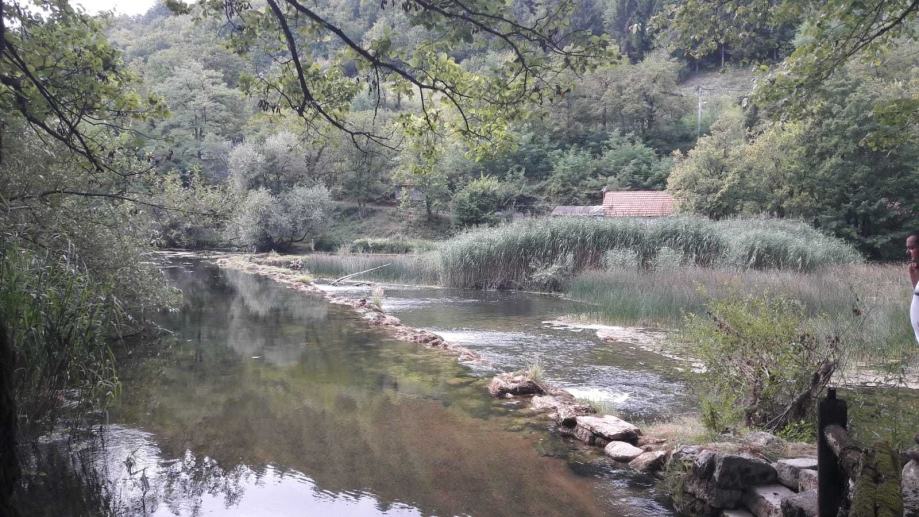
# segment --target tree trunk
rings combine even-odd
[[[14,395],[13,377],[15,356],[4,323],[0,320],[0,515],[9,516],[14,516],[18,514],[12,506],[12,496],[18,481],[20,472],[16,451],[17,414]]]

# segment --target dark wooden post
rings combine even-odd
[[[844,498],[847,479],[836,455],[829,445],[824,432],[827,426],[837,425],[847,429],[847,406],[845,400],[837,399],[835,388],[829,388],[825,399],[820,401],[818,405],[818,512],[819,517],[836,517]]]

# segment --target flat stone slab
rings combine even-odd
[[[633,469],[640,472],[653,473],[661,470],[666,462],[668,451],[649,451],[641,454],[629,462],[629,466]]]
[[[785,486],[794,490],[798,490],[799,484],[799,475],[802,470],[817,470],[817,458],[795,458],[793,459],[780,459],[773,464],[777,474],[779,482]]]
[[[779,484],[769,484],[771,485],[755,486],[750,488],[745,492],[743,500],[745,506],[757,517],[783,517],[782,505],[783,501],[795,495],[795,493],[783,485]]]
[[[725,510],[721,512],[721,517],[754,517],[752,513],[744,509],[732,509],[730,510]]]
[[[817,470],[803,470],[799,472],[798,479],[798,492],[804,492],[810,490],[816,490],[818,486]]]
[[[614,460],[622,462],[629,462],[645,452],[645,451],[626,442],[618,441],[611,441],[604,449],[605,454]]]
[[[808,490],[810,491],[801,492],[786,499],[782,502],[783,517],[818,517],[818,496],[816,490]]]
[[[746,454],[722,454],[718,453],[714,461],[715,465],[712,477],[716,485],[720,488],[743,489],[753,486],[774,483],[778,477],[772,465],[762,459]]]
[[[638,427],[632,424],[611,415],[605,415],[601,417],[595,416],[578,416],[576,419],[576,425],[575,434],[578,438],[587,443],[592,445],[597,443],[599,438],[604,444],[614,441],[621,441],[631,443],[635,443],[641,432]]]

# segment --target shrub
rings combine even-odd
[[[453,197],[453,207],[454,221],[463,226],[469,226],[486,224],[491,225],[496,224],[499,220],[497,212],[505,207],[512,196],[506,185],[491,176],[483,176],[470,182]]]
[[[352,253],[374,253],[401,254],[425,251],[431,250],[433,247],[429,242],[420,240],[411,240],[398,238],[394,239],[384,238],[380,239],[366,238],[361,238],[353,241],[348,247],[348,251]]]
[[[765,294],[753,297],[735,296],[711,302],[708,316],[689,315],[683,336],[694,345],[695,352],[705,367],[699,386],[702,393],[702,414],[704,422],[712,431],[720,432],[739,424],[776,430],[811,416],[813,401],[835,371],[838,351],[838,338],[818,339],[808,328],[806,315],[802,304],[785,298]]]
[[[111,354],[106,339],[111,327],[111,319],[119,308],[110,286],[93,280],[86,270],[64,258],[57,259],[15,248],[0,249],[0,314],[16,357],[16,366],[13,378],[15,397],[23,423],[32,426],[52,422],[56,410],[67,399],[85,408],[105,402],[116,393],[117,383]],[[77,395],[64,396],[68,390],[79,390]]]
[[[288,251],[293,244],[318,236],[327,227],[331,204],[328,191],[322,186],[311,187],[299,186],[276,196],[271,194],[267,189],[250,190],[227,227],[227,235],[235,244],[263,251],[273,250],[280,251]]]

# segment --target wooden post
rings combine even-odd
[[[825,428],[831,425],[837,425],[845,429],[847,425],[847,406],[845,401],[836,398],[836,388],[829,388],[825,399],[820,401],[818,406],[818,517],[836,517],[844,498],[847,478],[836,455],[830,446],[825,435]]]

